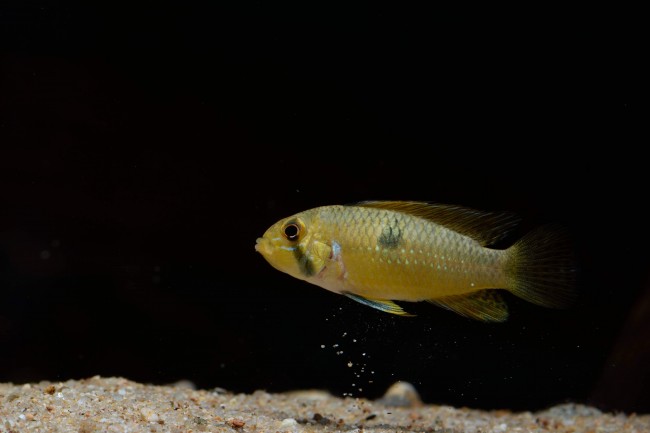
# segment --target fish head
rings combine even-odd
[[[312,262],[308,258],[308,254],[312,237],[309,228],[309,218],[306,213],[293,215],[277,222],[267,229],[263,236],[256,240],[255,249],[275,268],[292,276],[303,280],[313,275]]]

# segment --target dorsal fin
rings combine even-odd
[[[365,201],[355,204],[359,206],[377,208],[401,212],[426,219],[474,239],[484,246],[492,245],[505,237],[519,222],[520,218],[511,213],[505,212],[494,213],[480,211],[455,205],[410,201]]]

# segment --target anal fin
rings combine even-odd
[[[393,302],[389,300],[382,300],[366,298],[362,296],[353,294],[348,292],[344,292],[343,294],[348,297],[360,303],[385,312],[392,314],[403,316],[415,316],[409,313],[404,310],[399,306]]]
[[[482,290],[468,294],[448,296],[442,298],[426,300],[428,302],[453,311],[463,316],[470,318],[488,322],[504,322],[508,317],[508,309],[507,305],[500,294],[495,290]]]

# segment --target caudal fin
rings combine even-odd
[[[508,289],[517,296],[527,301],[541,306],[555,308],[564,308],[570,306],[575,300],[577,296],[577,271],[573,246],[567,231],[563,228],[552,225],[545,225],[537,228],[527,234],[509,248],[508,253],[509,257],[506,266],[506,272],[510,280]]]

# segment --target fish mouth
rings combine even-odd
[[[265,239],[261,237],[256,239],[255,250],[256,251],[262,253],[263,243],[265,240]]]

